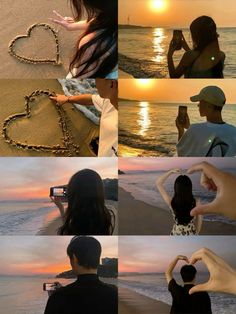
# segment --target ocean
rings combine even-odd
[[[197,123],[204,122],[206,118],[201,118],[196,104],[180,104],[158,103],[130,101],[119,101],[119,156],[125,157],[140,156],[168,156],[170,157],[176,155],[176,144],[178,140],[178,132],[175,124],[175,120],[178,114],[178,105],[187,105],[191,123]],[[227,105],[223,111],[223,119],[228,123],[236,126],[236,105]]]
[[[0,276],[0,314],[43,314],[48,298],[47,292],[43,291],[43,283],[48,283],[58,281],[64,286],[69,284],[76,279],[69,279],[42,277],[30,277],[4,276]],[[116,281],[112,279],[107,279],[109,280],[101,279],[112,284],[116,284]]]
[[[170,293],[168,292],[167,285],[164,274],[142,274],[128,275],[123,276],[119,276],[119,286],[122,287],[127,288],[141,294],[156,300],[164,302],[171,305],[172,299]],[[236,297],[229,295],[217,293],[210,293],[213,314],[236,314]],[[204,282],[207,278],[207,274],[199,273],[198,276],[199,282]],[[181,280],[179,275],[175,273],[174,277],[178,280],[176,281],[181,284]]]
[[[36,202],[28,201],[22,202],[2,201],[0,204],[0,235],[34,235],[38,233],[42,227],[46,226],[50,222],[59,215],[59,210],[55,209],[55,204],[48,202]]]
[[[122,62],[122,69],[127,72],[138,78],[139,77],[145,78],[146,77],[158,77],[157,73],[162,77],[169,77],[167,63],[167,53],[169,45],[173,35],[173,30],[165,28],[141,28],[133,29],[119,29],[119,53],[130,58],[130,62],[136,66],[140,64],[140,69],[138,69],[132,73],[125,62]],[[221,49],[226,55],[224,74],[225,78],[236,78],[236,52],[234,48],[236,43],[235,28],[219,28],[218,32],[220,36],[219,40]],[[188,29],[184,29],[183,32],[184,36],[190,47],[192,46],[190,33]],[[180,61],[183,54],[183,50],[180,52],[175,53],[174,58],[176,62]],[[141,76],[140,72],[142,69],[146,74]]]
[[[158,178],[165,173],[162,171],[138,171],[140,172],[127,173],[119,176],[119,186],[127,191],[132,194],[135,199],[139,200],[156,207],[161,208],[169,212],[170,211],[167,205],[164,201],[161,195],[157,189],[155,183]],[[200,184],[200,176],[199,172],[194,174],[188,175],[191,179],[193,184],[193,194],[195,198],[199,199],[202,203],[206,203],[210,202],[214,199],[215,195],[214,193],[206,191]],[[236,226],[236,222],[223,217],[224,216],[210,215],[205,215],[204,218],[205,221],[218,221],[227,223],[232,224]],[[165,183],[165,187],[167,192],[171,195],[173,195],[174,189],[173,183],[179,174],[174,174],[169,177]],[[236,169],[228,169],[228,171],[236,175]]]

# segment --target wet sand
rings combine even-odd
[[[132,195],[123,189],[119,187],[119,235],[170,235],[171,230],[173,225],[173,221],[171,215],[165,210],[152,206],[141,201],[136,200]],[[230,225],[225,223],[212,221],[213,222],[205,221],[204,220],[200,235],[236,235],[236,226]]]
[[[10,134],[11,138],[20,142],[30,145],[47,145],[51,146],[63,144],[62,137],[63,136],[61,128],[58,123],[59,117],[54,105],[50,99],[46,96],[41,96],[31,103],[31,116],[29,119],[25,117],[17,119],[11,123],[8,129],[8,134]],[[54,91],[54,92],[63,94],[61,86],[57,80],[0,80],[1,105],[0,108],[0,129],[2,130],[4,120],[11,115],[19,113],[25,112],[25,103],[24,96],[30,94],[37,89]],[[66,112],[69,127],[74,138],[72,143],[79,144],[80,150],[77,156],[95,156],[89,147],[89,144],[93,138],[99,135],[99,127],[87,118],[71,104],[65,104],[63,107]],[[2,136],[0,138],[0,156],[56,156],[51,152],[26,150],[15,147],[5,142]],[[58,156],[67,156],[67,153]]]
[[[67,76],[69,65],[69,61],[74,53],[74,49],[81,33],[80,31],[71,32],[56,24],[49,20],[53,15],[52,11],[55,10],[63,16],[72,16],[69,1],[61,0],[53,1],[43,0],[39,1],[31,0],[18,0],[10,1],[1,0],[0,21],[5,26],[1,28],[1,38],[4,39],[1,43],[0,50],[0,78],[61,78]],[[49,64],[37,64],[37,65],[22,63],[8,53],[8,47],[10,42],[17,36],[26,34],[29,27],[37,23],[46,23],[50,25],[58,31],[60,50],[60,54],[62,63],[61,67]],[[18,54],[28,57],[41,59],[46,58],[53,59],[55,52],[55,42],[48,32],[37,29],[31,35],[30,39],[24,39],[16,43],[16,47]]]
[[[148,297],[144,296],[133,291],[128,289],[123,288],[119,288],[119,314],[139,314],[143,313],[152,314],[165,314],[170,313],[170,306],[167,304],[163,302],[157,301]]]

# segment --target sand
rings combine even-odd
[[[119,188],[119,235],[170,235],[173,223],[171,215],[166,211],[160,208],[155,207],[147,204],[132,197],[132,195],[121,188]],[[200,234],[201,235],[236,235],[236,226],[235,226],[220,222],[214,222],[204,221]]]
[[[128,289],[123,288],[119,288],[119,314],[139,314],[143,313],[152,314],[165,314],[170,313],[170,306],[167,304],[163,302],[157,301],[148,297],[142,295]]]
[[[76,44],[81,33],[80,31],[70,32],[48,20],[48,18],[53,17],[52,11],[55,10],[63,16],[72,16],[71,10],[69,5],[69,1],[63,0],[51,0],[53,1],[43,0],[38,1],[32,0],[17,0],[11,1],[1,0],[0,20],[3,27],[1,27],[1,39],[0,52],[0,78],[63,78],[68,74],[69,61],[73,55]],[[54,27],[58,32],[62,65],[58,66],[45,64],[35,65],[22,63],[13,57],[8,52],[9,43],[17,36],[26,34],[28,28],[35,23],[47,23]],[[54,55],[54,50],[55,44],[51,37],[45,32],[36,30],[28,40],[24,39],[17,43],[17,51],[27,57],[42,58],[47,57],[52,58]]]
[[[57,235],[58,228],[62,225],[62,221],[61,217],[58,217],[56,218],[50,222],[40,230],[37,234],[38,235]],[[118,214],[117,212],[118,202],[109,200],[107,200],[106,203],[108,207],[111,206],[116,218],[116,223],[113,235],[118,235]]]
[[[62,139],[62,131],[58,123],[58,115],[52,102],[47,96],[41,96],[32,103],[31,119],[21,118],[11,123],[9,127],[9,133],[12,139],[29,144],[44,145],[48,145],[52,146],[56,144],[63,144]],[[24,112],[24,96],[30,94],[37,89],[48,90],[63,94],[61,86],[57,80],[0,80],[0,92],[1,96],[0,117],[0,128],[2,131],[3,122],[9,115]],[[99,128],[79,111],[71,104],[67,104],[63,106],[66,112],[73,137],[74,137],[74,143],[80,145],[80,152],[77,156],[95,156],[89,147],[90,140],[99,135]],[[12,147],[10,144],[5,142],[2,136],[0,138],[0,156],[57,156],[51,152],[25,150],[21,148]],[[65,153],[58,156],[66,156]]]

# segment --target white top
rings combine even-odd
[[[226,123],[220,124],[213,123],[205,122],[191,125],[189,129],[185,133],[182,137],[177,145],[177,150],[178,156],[193,157],[232,157],[236,156],[236,127],[233,126]]]
[[[100,127],[99,147],[98,156],[101,157],[113,157],[117,156],[118,146],[118,112],[115,108],[111,103],[109,99],[104,99],[97,95],[92,95],[92,101],[96,109],[101,112]]]

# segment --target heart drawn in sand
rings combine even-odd
[[[60,59],[60,52],[58,36],[57,32],[53,27],[48,24],[43,23],[39,23],[32,25],[27,31],[27,35],[20,35],[14,38],[9,45],[9,54],[16,58],[21,62],[32,64],[48,64],[59,65],[61,64]],[[55,59],[46,59],[48,58],[42,59],[34,59],[32,58],[19,55],[16,51],[16,43],[20,41],[22,39],[30,39],[33,30],[37,29],[35,28],[41,28],[46,31],[50,33],[53,36],[55,45]]]
[[[53,103],[55,107],[57,113],[59,117],[59,127],[61,128],[63,136],[63,145],[53,145],[53,146],[29,144],[23,143],[13,139],[9,135],[9,126],[15,121],[19,119],[25,118],[30,119],[31,117],[31,108],[33,104],[37,97],[44,96],[53,96],[56,94],[49,92],[51,91],[36,90],[32,94],[25,96],[25,112],[15,114],[10,116],[5,119],[3,124],[2,135],[5,141],[11,145],[21,149],[32,151],[40,151],[51,152],[54,154],[59,155],[74,156],[78,156],[79,152],[79,145],[74,143],[73,142],[73,136],[68,122],[69,122],[65,111],[62,106],[57,103]]]

